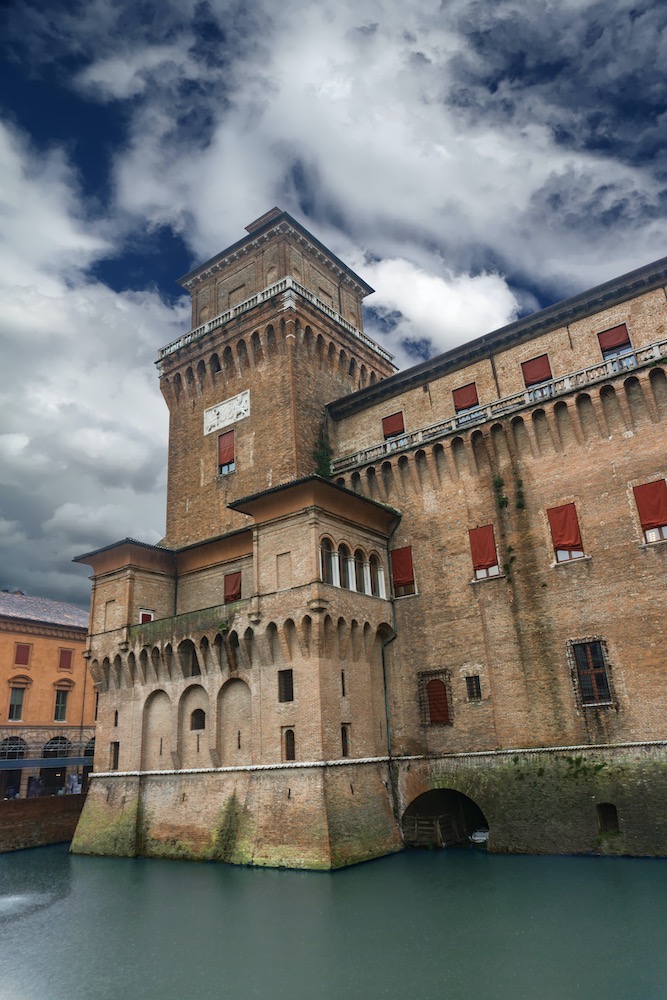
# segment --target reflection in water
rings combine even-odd
[[[473,850],[408,852],[334,873],[298,872],[151,860],[71,857],[61,845],[0,856],[3,970],[0,979],[0,1000],[191,1000],[321,1000],[384,1000],[388,998],[524,1000],[664,1000],[667,967],[663,938],[667,917],[667,862],[661,860],[495,856]]]

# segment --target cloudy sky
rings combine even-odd
[[[128,535],[154,543],[163,535],[167,419],[154,366],[157,349],[188,328],[188,308],[174,279],[244,235],[244,226],[276,204],[291,213],[378,290],[368,302],[366,329],[395,353],[401,367],[495,328],[524,314],[665,255],[667,6],[654,0],[414,0],[280,0],[89,0],[4,2],[0,16],[0,339],[0,586],[88,605],[87,569],[71,564],[72,556]]]

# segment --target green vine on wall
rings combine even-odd
[[[320,433],[312,455],[315,467],[315,474],[326,480],[331,480],[333,473],[332,466],[333,450],[329,442],[326,431],[323,427]]]

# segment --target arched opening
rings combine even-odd
[[[5,764],[4,768],[0,772],[0,799],[12,799],[19,796],[21,783],[22,769],[18,767]],[[0,762],[16,761],[24,758],[27,750],[27,744],[21,737],[14,736],[3,739],[0,743]]]
[[[405,845],[409,847],[441,847],[464,846],[474,843],[485,843],[488,837],[488,823],[482,811],[474,801],[462,793],[450,788],[430,790],[418,796],[406,809],[402,821],[402,829]]]
[[[53,758],[54,766],[40,768],[41,795],[55,795],[62,792],[65,786],[67,765],[65,760],[70,754],[71,743],[65,736],[59,736],[51,739],[44,745],[43,758]]]
[[[334,570],[333,566],[334,558],[333,546],[331,541],[327,537],[321,540],[320,548],[321,570],[321,578],[324,583],[330,584],[334,584]]]
[[[222,765],[240,765],[252,763],[252,714],[251,693],[247,684],[240,679],[232,678],[223,685],[218,697],[218,711],[217,742],[219,757]]]
[[[343,543],[339,547],[338,552],[340,575],[340,586],[346,589],[353,589],[353,563],[349,547]]]
[[[169,769],[173,767],[172,755],[173,737],[173,712],[171,700],[164,690],[156,690],[150,694],[145,703],[143,711],[141,764],[142,770],[154,770]]]
[[[284,759],[287,761],[292,761],[296,760],[295,739],[294,729],[290,728],[284,729]]]

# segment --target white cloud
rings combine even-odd
[[[371,301],[378,312],[387,315],[399,311],[402,316],[385,343],[395,353],[397,362],[402,367],[415,362],[415,357],[405,353],[404,342],[417,334],[429,340],[432,346],[430,353],[438,353],[497,328],[515,319],[518,311],[518,303],[504,280],[499,275],[485,274],[473,276],[446,272],[442,275],[429,274],[407,261],[399,259],[387,259],[365,267],[365,273],[376,292]]]
[[[153,363],[159,346],[175,338],[188,323],[186,303],[168,307],[155,291],[118,293],[89,277],[87,265],[108,251],[111,226],[88,221],[74,174],[60,154],[38,155],[14,132],[0,128],[0,175],[12,180],[5,197],[13,203],[0,245],[0,330],[2,334],[3,379],[0,385],[3,431],[0,437],[0,489],[2,493],[2,584],[46,595],[49,575],[58,580],[59,593],[85,601],[88,587],[79,568],[68,564],[77,551],[95,547],[98,538],[110,541],[119,531],[158,541],[164,517],[164,468],[166,464],[167,416]],[[19,231],[21,216],[34,226],[31,238]]]

